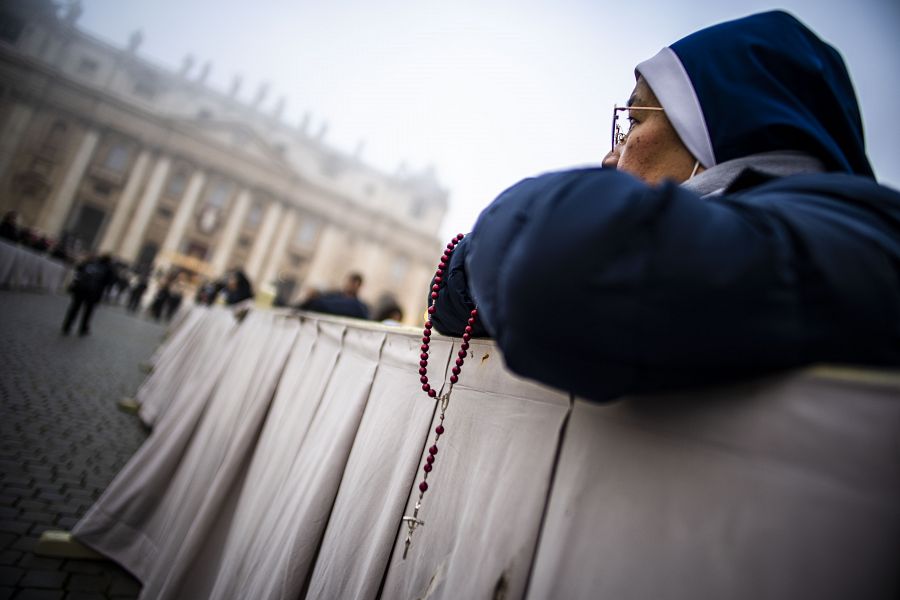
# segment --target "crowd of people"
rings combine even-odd
[[[19,221],[19,214],[15,211],[8,211],[4,215],[0,224],[0,239],[9,243],[18,244],[39,253],[44,254],[68,264],[73,264],[80,252],[79,242],[64,234],[59,239],[55,239],[35,229],[24,226]]]
[[[0,238],[48,255],[74,266],[74,275],[68,290],[72,298],[62,326],[63,334],[68,335],[80,313],[80,335],[89,335],[91,318],[98,303],[124,305],[129,312],[135,314],[142,310],[146,293],[154,287],[153,298],[146,305],[146,314],[156,321],[170,321],[182,305],[186,294],[195,289],[194,304],[210,306],[220,300],[228,307],[254,298],[253,285],[241,269],[232,269],[220,278],[199,278],[182,269],[156,273],[152,279],[148,268],[130,265],[108,254],[86,255],[80,251],[78,242],[64,235],[57,241],[19,224],[18,213],[9,210],[0,223]],[[374,312],[359,296],[364,280],[360,273],[350,272],[339,290],[309,291],[304,299],[291,306],[295,309],[399,325],[403,319],[403,311],[395,300],[386,297]],[[276,298],[275,305],[291,305]]]

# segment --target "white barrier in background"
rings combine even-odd
[[[126,567],[142,581],[147,598],[796,598],[897,597],[900,541],[900,377],[889,374],[877,381],[857,381],[816,369],[700,392],[626,399],[609,405],[590,404],[509,374],[491,341],[475,341],[449,406],[438,453],[408,558],[401,559],[406,533],[400,519],[411,512],[437,416],[435,403],[423,395],[417,374],[420,332],[315,315],[293,318],[272,313],[251,313],[238,327],[223,327],[204,344],[197,339],[225,310],[194,308],[171,339],[142,391],[144,404],[172,395],[158,415],[152,435],[73,531],[78,539]],[[435,335],[431,344],[431,379],[454,357],[460,341]],[[200,364],[220,366],[216,375],[200,375]]]
[[[54,293],[62,290],[69,270],[68,266],[27,248],[11,244],[5,241],[0,241],[0,289],[31,290],[44,291]]]

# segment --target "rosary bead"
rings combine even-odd
[[[430,384],[426,383],[425,382],[422,386],[422,390],[426,392],[430,392],[431,390]]]
[[[420,360],[420,367],[424,368],[427,367],[427,360]]]
[[[435,398],[437,394],[436,390],[434,389],[430,389],[429,391],[428,389],[428,394],[430,397]]]
[[[420,359],[422,360],[426,360],[428,359],[428,355],[426,352],[422,352],[420,355]]]
[[[460,349],[458,352],[458,356],[461,358],[465,359],[467,356],[467,352],[464,350]]]
[[[471,335],[472,329],[473,328],[469,325],[467,325],[464,331],[466,332],[464,333]]]
[[[429,464],[433,463],[435,459],[433,455],[429,454],[426,458],[426,460]]]
[[[467,342],[463,342],[460,346],[461,350],[468,350],[469,347],[469,343]]]
[[[455,244],[451,242],[452,243],[448,243],[446,247],[449,250],[453,250],[455,246]]]
[[[429,348],[429,346],[428,342],[424,342],[421,347],[421,350],[424,352],[428,352]]]
[[[426,473],[431,472],[433,468],[431,464],[426,463],[423,468],[423,469]]]
[[[457,241],[460,241],[465,237],[464,234],[460,233],[456,236]]]
[[[460,367],[464,364],[464,360],[462,358],[458,358],[455,362],[456,365]]]
[[[461,371],[461,369],[457,366],[456,366],[452,368],[452,373],[455,375],[459,375]]]
[[[431,330],[433,326],[432,322],[429,320],[427,320],[424,326],[426,330]],[[430,335],[430,333],[426,334],[429,335]]]
[[[447,262],[442,260],[439,264],[439,270],[442,270],[447,268]]]
[[[420,378],[420,382],[423,384],[427,384],[429,380],[427,376],[426,375],[422,375]]]
[[[443,269],[441,268],[439,268],[436,272],[436,276],[442,277],[444,273]]]
[[[429,453],[432,455],[436,455],[438,452],[438,447],[435,445],[434,445],[429,448]]]
[[[419,486],[420,491],[424,493],[425,492],[426,492],[428,488],[428,484],[424,481],[422,481]]]
[[[458,381],[458,376],[456,375],[451,375],[449,379],[451,383],[456,384]]]
[[[437,291],[431,293],[431,298],[433,299],[437,299],[439,295]]]
[[[428,313],[433,315],[436,310],[435,305],[434,307],[433,305],[428,308]]]
[[[423,367],[422,366],[419,370],[419,374],[422,375],[426,375],[427,371],[427,368]]]
[[[436,275],[434,279],[435,284],[440,284],[442,281],[442,277],[438,275]]]
[[[440,286],[439,284],[436,284],[432,285],[432,290],[434,291],[438,291],[440,290]]]
[[[448,261],[450,257],[450,253],[446,252],[442,255],[442,262],[444,262]]]
[[[435,433],[439,434],[437,435],[441,435],[443,434],[445,430],[443,426],[444,425],[438,425],[435,429]]]

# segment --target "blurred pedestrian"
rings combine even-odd
[[[298,306],[299,309],[341,316],[363,319],[369,319],[369,310],[366,304],[361,301],[358,296],[363,283],[362,275],[354,272],[348,275],[341,290],[312,296]]]
[[[68,335],[79,312],[81,312],[79,335],[84,336],[90,334],[90,321],[95,305],[100,301],[103,291],[113,276],[110,264],[111,260],[109,255],[104,254],[97,258],[84,261],[76,269],[74,279],[68,288],[72,297],[62,326],[62,334]]]
[[[145,274],[135,275],[131,288],[127,307],[128,311],[133,313],[138,311],[142,298],[148,287],[148,280]]]
[[[252,285],[241,269],[236,269],[228,274],[225,290],[225,303],[230,306],[254,297]]]
[[[20,241],[21,233],[18,224],[18,215],[16,211],[8,211],[4,216],[0,225],[0,237],[12,243],[17,243]]]

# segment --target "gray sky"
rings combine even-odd
[[[522,178],[545,171],[583,164],[598,164],[608,149],[611,106],[625,101],[633,85],[633,66],[682,36],[710,24],[773,8],[786,8],[841,51],[851,73],[862,108],[870,159],[881,182],[900,188],[900,119],[897,115],[900,62],[900,2],[889,0],[859,0],[855,3],[731,1],[664,2],[655,0],[616,3],[578,0],[457,0],[451,3],[428,0],[254,0],[83,0],[84,12],[79,23],[85,29],[121,47],[136,28],[145,34],[140,55],[177,70],[186,54],[195,56],[195,70],[208,59],[213,62],[210,84],[226,91],[234,74],[243,75],[242,95],[248,102],[262,81],[271,82],[267,105],[272,106],[281,94],[287,97],[286,121],[298,123],[306,110],[312,114],[314,131],[323,120],[329,123],[327,141],[349,153],[365,139],[364,161],[392,172],[402,160],[415,169],[434,163],[441,181],[451,190],[451,207],[442,231],[446,236],[469,230],[478,214],[498,193]]]

